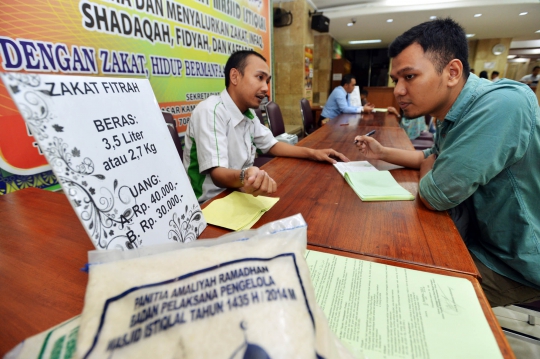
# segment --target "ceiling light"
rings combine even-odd
[[[351,26],[355,25],[351,22],[347,23],[347,26]]]
[[[387,19],[388,24],[389,23],[393,22],[393,19]]]
[[[518,15],[521,16],[523,16],[528,14],[528,12],[522,12]]]
[[[374,39],[372,40],[363,40],[349,41],[349,44],[364,44],[375,43],[379,43],[383,40],[378,39]]]
[[[476,35],[474,34],[466,34],[466,37],[469,38],[473,37]]]
[[[475,14],[474,17],[480,17],[483,15],[481,14]]]
[[[428,19],[433,20],[437,19],[437,16],[429,16],[431,17]]]
[[[349,27],[354,25],[356,23],[356,19],[355,18],[351,18],[351,22],[347,23],[347,27],[348,25]]]
[[[507,57],[508,59],[512,59],[517,57],[517,55],[508,55]]]
[[[540,33],[540,30],[536,30],[538,31],[535,31],[535,33]]]
[[[518,58],[510,60],[510,62],[522,62],[524,63],[529,62],[529,59],[527,58]]]

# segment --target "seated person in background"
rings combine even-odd
[[[493,71],[491,75],[491,80],[492,82],[496,82],[500,80],[499,73],[498,71]]]
[[[532,71],[532,74],[527,75],[521,78],[520,81],[530,86],[531,87],[536,87],[538,86],[538,82],[540,78],[540,66],[535,66]]]
[[[367,90],[363,89],[360,92],[360,97],[362,106],[364,106],[368,104],[368,102],[367,98],[368,94],[369,94]]]
[[[364,112],[371,112],[375,106],[368,103],[367,105],[358,107],[350,105],[349,94],[352,93],[356,85],[356,80],[353,74],[348,74],[343,76],[341,82],[341,86],[336,87],[332,92],[323,108],[320,119],[321,123],[326,118],[332,119],[343,113],[348,113],[352,114]]]
[[[383,146],[372,137],[358,136],[357,146],[367,159],[376,159],[420,170],[419,198],[429,209],[441,211],[448,210],[469,250],[482,277],[482,286],[491,305],[496,306],[540,300],[540,167],[537,162],[540,155],[540,110],[535,94],[525,85],[515,81],[503,79],[495,83],[484,81],[469,72],[467,39],[464,30],[451,19],[439,19],[415,26],[394,40],[389,49],[389,55],[392,59],[391,77],[395,84],[394,94],[406,117],[413,118],[428,114],[438,119],[437,138],[433,147],[424,151],[408,151]]]
[[[479,75],[479,77],[484,79],[488,79],[488,76],[487,71],[481,71]]]
[[[425,116],[421,116],[416,118],[411,119],[407,118],[398,112],[394,107],[391,106],[387,108],[388,112],[395,115],[399,120],[400,127],[404,129],[410,139],[413,140],[419,137],[423,131],[426,131],[426,120]]]
[[[335,157],[347,162],[348,160],[344,155],[331,149],[316,150],[278,142],[272,135],[271,131],[260,123],[252,109],[258,107],[267,94],[271,76],[269,68],[264,57],[253,51],[239,51],[232,54],[225,66],[225,89],[218,95],[211,96],[197,105],[193,112],[186,131],[183,162],[196,196],[201,203],[213,197],[227,188],[242,188],[244,192],[255,195],[270,194],[276,191],[277,187],[276,183],[265,171],[253,166],[256,150],[278,156],[303,158],[336,163]]]

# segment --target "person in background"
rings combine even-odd
[[[421,116],[416,118],[407,118],[403,115],[402,111],[398,112],[394,107],[391,106],[387,108],[388,113],[394,114],[398,118],[400,126],[407,134],[410,140],[417,139],[421,134],[421,133],[427,129],[425,116]]]
[[[277,187],[276,183],[266,172],[253,165],[257,150],[277,156],[303,158],[336,163],[335,157],[347,162],[348,158],[333,149],[322,149],[316,150],[276,141],[269,129],[260,123],[253,110],[259,106],[268,93],[268,87],[271,77],[269,68],[264,57],[255,51],[239,51],[232,54],[225,65],[225,89],[218,95],[211,96],[198,104],[194,110],[186,131],[183,163],[198,201],[202,203],[220,193],[226,188],[239,188],[252,195],[270,194],[276,191]]]
[[[488,79],[488,75],[487,71],[481,71],[479,75],[479,77],[487,80]]]
[[[493,71],[491,74],[491,81],[494,82],[500,81],[499,72],[497,71]]]
[[[470,71],[471,73],[475,74],[475,72],[474,68],[471,68]]]
[[[540,110],[536,96],[525,84],[505,79],[492,83],[482,80],[469,72],[467,39],[463,28],[451,19],[438,19],[415,26],[394,40],[388,50],[393,63],[390,75],[395,84],[394,94],[405,116],[413,118],[428,114],[437,119],[437,137],[433,147],[423,151],[409,151],[383,146],[371,136],[356,136],[357,145],[365,158],[384,161],[419,170],[419,199],[428,209],[440,211],[447,210],[460,233],[482,277],[482,287],[491,305],[496,306],[540,300],[540,188],[538,159],[540,155]]]
[[[527,75],[521,78],[520,82],[524,83],[530,86],[531,87],[537,87],[539,79],[540,79],[540,66],[535,66],[532,70],[532,74]]]
[[[367,90],[363,89],[360,92],[360,97],[362,106],[364,106],[368,104],[368,102],[367,98],[368,94],[369,94]]]
[[[349,94],[352,93],[356,85],[356,80],[353,74],[347,74],[342,77],[341,86],[336,87],[332,92],[323,108],[320,118],[320,122],[327,118],[332,119],[343,113],[350,113],[352,114],[364,112],[371,112],[374,107],[372,104],[368,104],[358,107],[350,105]]]

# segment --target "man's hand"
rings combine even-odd
[[[275,156],[302,158],[320,161],[325,161],[329,162],[333,164],[337,162],[334,158],[338,158],[345,162],[349,162],[348,158],[339,152],[332,149],[323,149],[317,150],[309,148],[299,146],[295,146],[285,143],[281,142],[277,142],[269,151],[269,153]]]
[[[375,106],[371,103],[368,103],[364,105],[362,110],[364,113],[368,113],[372,112]]]
[[[349,162],[350,160],[344,155],[343,154],[332,149],[321,149],[319,150],[313,150],[311,157],[311,159],[319,161],[325,161],[329,162],[333,164],[337,163],[336,159],[334,158],[338,158],[340,159],[344,162]]]
[[[277,184],[265,171],[260,169],[257,167],[249,167],[245,172],[245,176],[244,185],[242,188],[245,193],[251,194],[254,196],[269,194],[276,192],[277,188]]]
[[[359,149],[362,154],[368,159],[373,159],[377,160],[382,158],[385,147],[381,145],[378,141],[373,138],[369,136],[363,136],[356,136],[355,139],[356,145]]]
[[[400,113],[396,110],[397,109],[391,106],[390,105],[387,109],[388,113],[394,114],[395,115],[399,118],[401,117]]]

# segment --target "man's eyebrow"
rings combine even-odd
[[[398,75],[402,74],[404,72],[414,71],[417,70],[413,67],[409,67],[411,66],[403,68],[398,71],[397,72]]]
[[[266,75],[267,77],[271,77],[270,74],[265,71],[261,70],[257,70],[256,73],[259,74],[259,73],[262,74]]]

